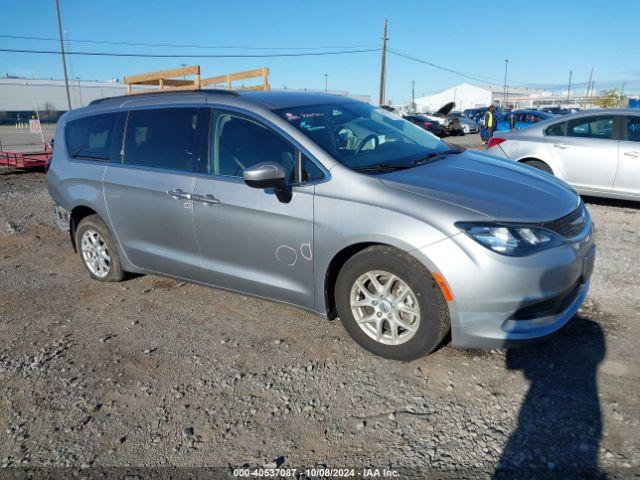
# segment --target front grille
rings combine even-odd
[[[552,231],[566,238],[571,238],[576,236],[584,229],[586,221],[586,209],[581,201],[580,204],[574,211],[562,218],[555,220],[538,224],[539,226]]]

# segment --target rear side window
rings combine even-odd
[[[612,139],[614,130],[614,116],[594,116],[592,117],[580,118],[568,121],[567,124],[567,136],[588,138],[605,139]]]
[[[640,142],[640,116],[628,116],[626,120],[626,140],[631,141]]]
[[[546,128],[545,133],[545,135],[550,136],[563,136],[565,135],[566,127],[566,122],[562,122],[550,126]]]
[[[198,108],[171,108],[169,109],[135,110],[129,112],[126,125],[123,163],[126,164],[182,171],[192,171],[197,161],[197,134]]]
[[[110,157],[111,144],[117,113],[110,113],[86,117],[68,122],[65,129],[65,136],[68,154],[73,158],[103,161],[108,161]]]

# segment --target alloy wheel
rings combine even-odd
[[[111,257],[106,243],[100,233],[93,229],[88,229],[82,234],[81,241],[81,250],[83,259],[87,267],[93,275],[100,278],[104,278],[109,274],[111,267]]]
[[[357,278],[352,287],[350,295],[351,310],[358,325],[369,337],[381,343],[389,345],[398,345],[409,341],[418,330],[420,321],[420,308],[415,294],[405,281],[398,276],[385,271],[375,270],[366,273]]]

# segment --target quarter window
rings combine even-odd
[[[545,133],[545,135],[550,136],[564,136],[567,123],[566,122],[562,122],[550,126],[546,128]]]
[[[323,178],[324,174],[320,168],[318,167],[316,163],[309,159],[306,155],[302,154],[301,157],[301,174],[300,178],[302,182],[305,182],[319,180]]]
[[[588,138],[605,139],[613,139],[614,116],[593,116],[595,117],[580,118],[568,121],[567,124],[567,136]]]
[[[626,123],[626,140],[631,141],[640,142],[640,116],[628,116]]]
[[[74,158],[91,160],[108,161],[110,157],[111,141],[117,114],[111,113],[86,117],[68,122],[65,131],[65,136],[67,148],[70,156]]]
[[[123,163],[134,165],[184,171],[192,171],[197,161],[197,134],[198,108],[172,108],[170,109],[134,110],[129,112],[126,129]]]

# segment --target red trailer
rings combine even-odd
[[[44,151],[34,152],[22,152],[0,151],[0,165],[12,168],[24,169],[35,168],[42,168],[47,169],[51,158],[52,152],[51,146],[48,144],[44,144]]]

